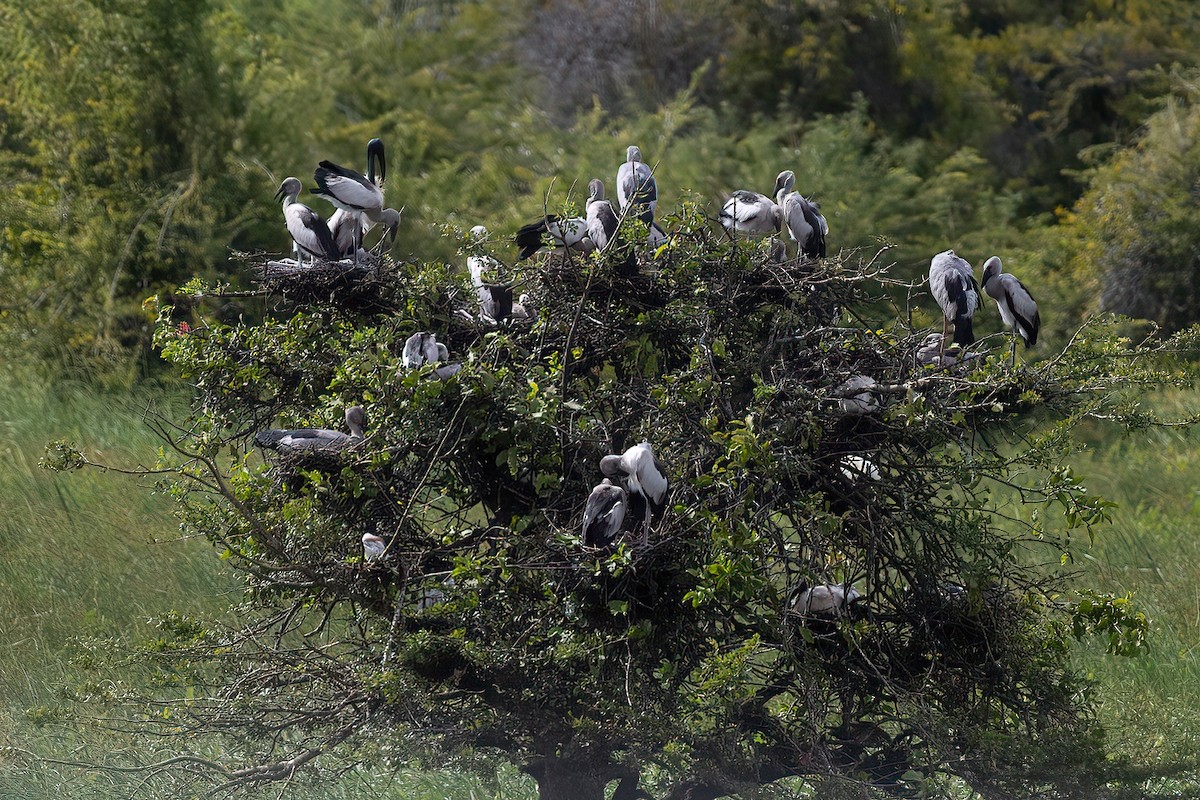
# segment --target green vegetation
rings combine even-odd
[[[458,283],[460,231],[480,222],[493,231],[488,250],[511,264],[511,232],[548,209],[580,209],[588,177],[611,179],[626,144],[637,142],[659,173],[665,227],[696,229],[695,208],[713,217],[719,198],[735,187],[767,191],[779,169],[796,169],[799,190],[819,200],[832,228],[830,243],[850,264],[886,246],[894,277],[920,277],[931,254],[951,246],[974,262],[998,252],[1041,301],[1048,330],[1030,363],[1061,347],[1096,308],[1115,309],[1180,330],[1195,321],[1198,125],[1194,35],[1200,11],[1186,0],[1075,3],[840,0],[819,3],[752,0],[726,6],[670,0],[586,6],[573,0],[299,0],[282,7],[237,0],[50,2],[0,8],[0,343],[9,367],[0,386],[0,409],[11,436],[3,451],[0,608],[8,649],[0,658],[0,688],[10,700],[0,731],[46,756],[80,745],[72,695],[120,696],[78,671],[88,658],[73,637],[115,637],[109,656],[142,641],[175,641],[188,627],[170,612],[216,614],[230,599],[255,602],[198,541],[177,542],[170,504],[132,477],[90,472],[68,480],[36,471],[37,452],[50,439],[76,440],[89,456],[121,466],[152,463],[159,443],[140,426],[141,405],[160,402],[173,419],[188,413],[177,388],[139,388],[168,374],[152,345],[155,295],[196,330],[253,323],[271,311],[258,300],[202,301],[176,288],[193,277],[246,289],[247,273],[228,251],[283,250],[285,234],[271,194],[286,174],[307,178],[322,157],[359,168],[366,139],[382,135],[389,151],[388,203],[404,210],[397,259],[452,265],[421,278],[448,302],[468,291]],[[1149,654],[1134,659],[1104,655],[1105,633],[1076,646],[1073,663],[1100,682],[1091,697],[1116,759],[1165,770],[1195,753],[1196,627],[1192,532],[1196,526],[1192,432],[1150,429],[1113,440],[1111,429],[1083,427],[1091,451],[1069,457],[1074,474],[1120,504],[1092,545],[1021,505],[1002,506],[1053,541],[1070,534],[1075,577],[1061,585],[1063,602],[1076,602],[1079,586],[1135,598],[1116,648],[1137,649],[1136,611],[1152,620]],[[6,755],[0,793],[130,793],[137,781],[38,764]],[[338,403],[363,387],[358,370],[382,355],[368,352],[332,381],[260,408],[259,425],[285,405],[289,420],[333,422]],[[507,796],[533,790],[511,772],[489,785],[402,773],[414,792]],[[364,766],[321,796],[368,795],[400,756],[367,751]],[[888,330],[906,291],[890,286],[859,306],[863,327]],[[124,745],[104,737],[86,745],[140,762],[175,752],[162,744]],[[160,685],[163,676],[121,663],[114,687]],[[640,339],[629,355],[641,368],[668,360]],[[432,325],[439,312],[413,301],[409,322]],[[914,327],[937,323],[930,302],[918,299]],[[1000,327],[990,302],[977,327],[984,334]],[[499,336],[484,352],[499,359],[514,342]],[[270,337],[242,343],[263,355]],[[175,785],[147,787],[169,797]]]

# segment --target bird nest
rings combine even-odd
[[[362,251],[357,263],[349,259],[338,261],[319,261],[301,266],[291,259],[268,260],[254,266],[255,280],[267,294],[278,295],[292,305],[326,305],[366,313],[390,313],[396,309],[395,297],[399,279],[396,269],[390,260],[369,252]]]

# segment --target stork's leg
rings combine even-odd
[[[1011,352],[1011,365],[1014,369],[1016,364],[1017,340],[1017,335],[1015,325],[1012,331]]]
[[[948,332],[948,325],[949,321],[943,313],[943,328],[942,337],[939,344],[938,362],[939,366],[943,363],[943,358],[945,346],[945,339]]]

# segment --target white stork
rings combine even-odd
[[[514,238],[519,249],[518,261],[531,257],[543,247],[549,246],[557,250],[573,250],[584,254],[596,249],[588,235],[587,219],[579,217],[564,218],[554,215],[546,215],[541,219],[520,228]]]
[[[303,255],[308,254],[314,261],[317,257],[337,262],[339,256],[336,246],[325,221],[317,213],[307,206],[296,201],[303,187],[301,181],[294,177],[288,177],[281,184],[275,196],[276,201],[282,198],[284,215],[286,228],[291,236],[298,266],[303,264]]]
[[[985,262],[982,281],[982,286],[985,292],[996,301],[1003,323],[1012,330],[1012,362],[1015,367],[1016,359],[1016,343],[1018,334],[1027,348],[1036,344],[1040,327],[1040,317],[1037,304],[1027,288],[1015,276],[1002,272],[1002,263],[1000,257],[992,256]]]
[[[792,606],[792,612],[799,615],[832,618],[839,618],[849,615],[854,604],[862,600],[863,596],[857,589],[839,584],[822,584],[810,588],[802,584],[802,588]]]
[[[613,484],[610,479],[606,478],[600,484],[593,488],[586,502],[582,530],[582,536],[584,544],[591,547],[604,547],[610,545],[616,538],[622,529],[628,508],[628,494],[624,488]]]
[[[943,340],[952,323],[954,330],[954,342],[965,347],[974,343],[975,339],[972,326],[972,317],[979,305],[979,294],[971,265],[952,251],[948,250],[933,256],[928,274],[931,293],[943,311]]]
[[[351,432],[347,434],[337,430],[318,428],[296,429],[291,430],[271,429],[258,432],[255,436],[255,442],[260,447],[283,453],[302,451],[331,450],[340,450],[348,448],[364,440],[365,412],[362,406],[355,405],[345,409],[345,421]]]
[[[628,492],[629,506],[628,513],[635,526],[641,526],[641,544],[647,544],[650,525],[662,518],[666,505],[669,483],[661,464],[654,455],[651,445],[646,441],[628,448],[622,455],[608,455],[601,458],[600,469],[603,474],[611,478],[623,478]]]
[[[771,198],[759,193],[747,190],[735,190],[724,204],[718,218],[723,227],[732,233],[739,233],[750,236],[762,236],[780,233],[782,226],[782,210]]]
[[[790,170],[785,170],[777,175],[776,190],[776,203],[781,211],[783,224],[787,226],[791,238],[797,242],[798,252],[809,258],[825,257],[826,253],[826,237],[828,233],[828,226],[824,217],[819,213],[818,206],[793,190],[796,175]]]
[[[380,560],[384,557],[387,547],[387,543],[384,538],[374,533],[367,532],[362,534],[361,540],[363,548],[363,560],[366,562],[372,562]]]
[[[596,249],[602,251],[615,236],[618,228],[619,218],[610,201],[604,199],[605,193],[603,182],[598,179],[592,179],[589,183],[589,197],[587,203],[587,234]]]
[[[641,220],[648,225],[652,223],[657,204],[657,185],[650,166],[641,161],[641,150],[635,145],[630,145],[627,149],[627,160],[618,167],[617,178],[617,200],[621,211]]]

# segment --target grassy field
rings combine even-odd
[[[95,754],[98,734],[53,721],[60,686],[72,683],[71,646],[76,637],[99,636],[130,644],[150,629],[152,619],[173,610],[190,613],[221,613],[238,589],[204,542],[179,540],[169,499],[153,494],[151,485],[123,475],[89,470],[73,475],[52,474],[37,467],[47,440],[67,437],[104,462],[127,467],[152,461],[157,444],[142,422],[147,407],[169,408],[173,401],[160,392],[111,397],[81,385],[42,386],[21,376],[0,374],[0,510],[0,671],[0,744],[15,748],[0,756],[0,796],[17,798],[154,797],[154,788],[136,778],[99,775],[61,764],[33,761],[20,751],[66,760]],[[1106,656],[1097,645],[1080,646],[1076,662],[1100,683],[1101,713],[1117,750],[1139,761],[1155,763],[1191,757],[1200,750],[1200,575],[1200,434],[1166,429],[1115,439],[1111,430],[1098,428],[1074,468],[1096,492],[1120,503],[1113,525],[1102,529],[1079,563],[1082,581],[1107,591],[1133,591],[1137,602],[1154,620],[1153,653],[1137,660]],[[533,785],[509,769],[486,783],[449,772],[350,773],[334,786],[289,786],[284,797],[353,800],[370,797],[403,800],[534,797]],[[1179,414],[1199,402],[1181,394],[1165,404]]]

